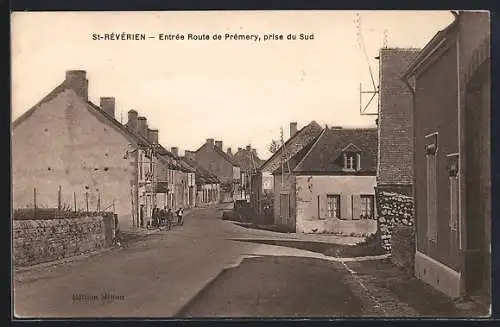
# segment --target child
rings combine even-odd
[[[183,225],[183,209],[181,208],[179,208],[177,212],[178,221],[178,225]]]

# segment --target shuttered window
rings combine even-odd
[[[436,241],[437,239],[437,185],[436,181],[437,177],[436,166],[436,158],[435,154],[427,154],[426,158],[427,168],[427,237],[429,240]]]
[[[327,217],[330,218],[340,218],[340,195],[334,195],[330,194],[328,195],[327,196]]]
[[[456,231],[458,228],[458,204],[459,206],[458,197],[458,177],[456,176],[451,176],[449,177],[450,199],[450,218],[449,225],[451,229]]]
[[[374,196],[372,195],[361,195],[360,198],[360,218],[363,219],[373,219],[374,217]]]

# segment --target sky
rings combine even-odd
[[[421,48],[440,30],[452,22],[454,16],[448,11],[433,12],[417,11],[319,11],[211,12],[17,12],[13,14],[11,22],[12,80],[12,117],[13,121],[34,105],[64,80],[66,70],[81,69],[86,71],[89,82],[89,99],[98,105],[101,96],[116,97],[116,120],[126,122],[128,110],[134,109],[147,118],[149,127],[159,129],[159,142],[166,147],[178,146],[181,154],[186,150],[197,150],[208,137],[223,141],[223,148],[231,147],[233,151],[250,144],[263,160],[269,157],[268,146],[272,139],[279,139],[282,128],[285,141],[289,135],[289,122],[297,122],[299,129],[313,120],[324,126],[375,127],[375,116],[360,115],[360,82],[363,90],[373,90],[369,67],[378,83],[378,62],[375,58],[381,47]],[[92,35],[106,33],[143,33],[154,38],[143,40],[93,40]],[[223,40],[226,34],[257,34],[262,41],[242,40]],[[222,35],[222,40],[186,40],[189,34]],[[160,40],[158,34],[184,34],[184,40]],[[263,40],[264,35],[283,35],[284,40]],[[361,31],[366,57],[361,50],[357,31]],[[376,112],[376,98],[366,112]],[[299,40],[300,33],[314,36],[307,40]],[[297,34],[297,40],[287,40],[287,34]],[[361,107],[365,106],[368,99],[364,96]],[[360,24],[356,24],[356,13],[359,17]]]

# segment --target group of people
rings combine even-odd
[[[166,227],[169,229],[171,229],[173,225],[176,217],[177,218],[176,225],[183,225],[183,209],[179,208],[175,213],[175,217],[173,211],[165,206],[163,209],[157,208],[153,208],[152,212],[152,216],[151,227],[155,228]]]

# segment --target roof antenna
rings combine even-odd
[[[356,31],[357,39],[358,43],[359,51],[363,53],[368,67],[372,84],[373,90],[364,91],[362,87],[361,76],[361,69],[360,71],[360,75],[359,94],[360,92],[359,101],[359,105],[360,115],[378,115],[378,113],[367,113],[366,111],[372,102],[375,97],[378,93],[378,88],[375,82],[374,75],[372,70],[367,52],[363,38],[362,34],[361,23],[361,19],[359,13],[356,13],[355,17]],[[363,107],[363,94],[370,94],[372,95],[369,100],[367,104]],[[362,66],[361,61],[358,65]]]

